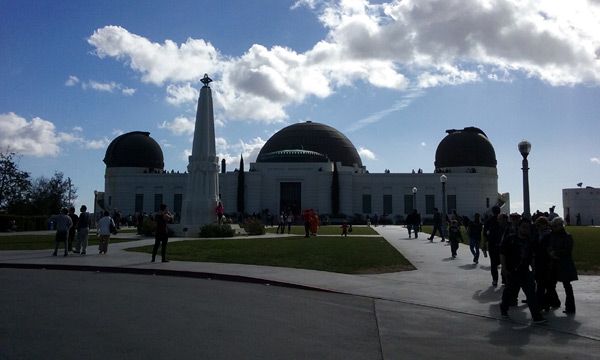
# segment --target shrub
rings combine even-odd
[[[145,217],[143,220],[141,228],[141,234],[145,235],[146,236],[154,236],[156,228],[156,223],[149,217]]]
[[[250,235],[262,235],[266,233],[266,231],[264,225],[257,219],[250,218],[245,221],[243,227],[247,234]]]
[[[0,214],[0,231],[7,231],[12,230],[12,221],[14,220],[16,224],[16,231],[30,231],[47,230],[49,225],[48,222],[49,216],[41,215],[43,216],[28,216],[16,215]]]
[[[213,224],[209,224],[202,226],[199,236],[203,238],[224,237],[233,237],[235,233],[229,224],[225,224],[221,225],[214,223]]]

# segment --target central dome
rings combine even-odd
[[[362,161],[355,147],[346,136],[332,127],[323,124],[306,121],[308,122],[294,124],[284,128],[273,135],[265,144],[262,148],[257,158],[257,162],[313,162],[317,160],[327,161],[327,159],[337,162],[341,162],[343,166],[352,166],[356,165],[362,168]]]

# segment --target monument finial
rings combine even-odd
[[[204,87],[208,87],[209,83],[213,81],[207,74],[204,74],[204,76],[201,80],[201,81],[204,85]]]

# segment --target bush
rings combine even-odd
[[[243,227],[247,234],[250,235],[262,235],[266,233],[266,231],[264,225],[258,219],[254,219],[250,218],[252,219],[247,219],[244,223]]]
[[[16,231],[29,231],[48,230],[48,222],[49,216],[26,216],[16,215],[0,214],[0,231],[10,231],[12,227],[12,221],[15,220],[16,224]]]
[[[209,224],[202,226],[199,236],[203,238],[226,237],[234,237],[235,232],[229,224],[225,224],[221,225],[214,223],[213,224]]]

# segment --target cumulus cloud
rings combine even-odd
[[[360,148],[359,146],[358,152],[361,157],[364,158],[371,160],[375,160],[377,159],[374,153],[370,150],[361,146]]]
[[[240,155],[243,156],[246,166],[251,162],[255,162],[260,150],[264,145],[267,142],[260,137],[254,138],[248,141],[245,141],[241,139],[235,143],[229,144],[225,138],[217,137],[215,141],[217,156],[221,159],[225,159],[229,168],[237,168],[239,165]]]
[[[362,82],[374,87],[391,89],[401,92],[443,86],[452,86],[481,81],[510,81],[516,74],[537,78],[552,85],[600,84],[600,8],[584,0],[565,2],[546,0],[541,1],[431,0],[392,0],[385,2],[362,0],[321,1],[315,0],[298,0],[291,8],[306,7],[314,11],[327,32],[326,36],[303,53],[281,46],[266,47],[256,43],[239,57],[222,55],[208,40],[190,38],[180,45],[168,39],[161,43],[152,41],[118,26],[107,26],[98,29],[87,39],[99,58],[113,58],[126,64],[141,76],[143,82],[166,86],[168,102],[178,105],[195,100],[192,84],[197,84],[205,71],[220,80],[213,85],[217,107],[229,119],[251,119],[267,122],[284,121],[287,117],[286,108],[310,98],[326,98],[339,88]]]
[[[199,94],[198,90],[192,87],[191,83],[189,82],[183,85],[176,85],[172,84],[167,86],[166,90],[167,94],[167,102],[174,105],[179,105],[185,103],[194,103],[197,101]]]
[[[126,87],[121,84],[114,82],[100,82],[93,80],[81,83],[81,87],[85,90],[89,89],[102,92],[107,92],[112,93],[116,91],[121,91],[122,94],[126,96],[132,96],[137,90],[133,88]]]
[[[121,89],[122,94],[128,96],[132,96],[137,90],[133,88],[128,88],[126,87]]]
[[[190,118],[182,116],[180,116],[170,121],[165,121],[158,127],[160,128],[169,130],[172,133],[176,135],[190,135],[190,136],[194,134],[195,124],[195,119]]]
[[[38,117],[28,120],[12,112],[8,113],[0,114],[0,149],[5,149],[25,155],[29,155],[37,157],[52,156],[56,156],[60,153],[62,144],[77,144],[83,148],[92,149],[99,149],[106,148],[109,142],[106,138],[98,140],[89,140],[81,136],[82,128],[78,127],[73,128],[74,133],[70,133],[57,131],[55,125],[50,121],[45,120]]]
[[[590,162],[592,162],[592,163],[600,165],[600,158],[596,157],[592,157],[591,159],[590,157]]]

